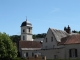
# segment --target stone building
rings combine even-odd
[[[69,26],[68,27],[67,29],[65,26],[64,31],[51,28],[48,29],[47,34],[45,38],[42,38],[41,42],[42,41],[44,42],[40,43],[40,41],[37,41],[32,38],[32,24],[26,20],[27,21],[22,22],[21,27],[21,40],[19,42],[19,51],[22,57],[31,57],[37,54],[38,55],[45,55],[47,59],[57,59],[55,58],[64,59],[69,59],[76,58],[80,58],[80,34],[76,33],[71,33],[71,30]]]

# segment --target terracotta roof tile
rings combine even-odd
[[[22,48],[41,48],[42,46],[42,44],[40,42],[36,41],[19,41],[19,47]]]
[[[58,45],[65,44],[73,44],[80,43],[80,35],[79,34],[77,35],[72,35],[65,37],[60,40],[62,41],[58,43]]]

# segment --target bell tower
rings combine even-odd
[[[28,20],[27,22],[27,18],[26,21],[22,22],[21,27],[21,40],[28,41],[33,41],[32,36],[32,25]]]

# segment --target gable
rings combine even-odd
[[[52,32],[50,28],[49,28],[47,32],[46,36],[43,41],[42,48],[45,49],[47,45],[48,50],[50,48],[53,48],[53,46],[57,46],[57,42],[55,36]],[[51,38],[53,37],[53,42]],[[46,39],[47,37],[47,41],[46,43]]]
[[[47,41],[51,41],[51,37],[53,37],[53,40],[56,39],[54,34],[52,32],[50,28],[49,28],[47,32],[46,36],[43,41],[44,43],[46,38],[49,40]]]

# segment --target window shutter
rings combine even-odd
[[[75,57],[77,57],[77,49],[75,49]]]
[[[69,57],[71,57],[71,49],[69,49]]]

